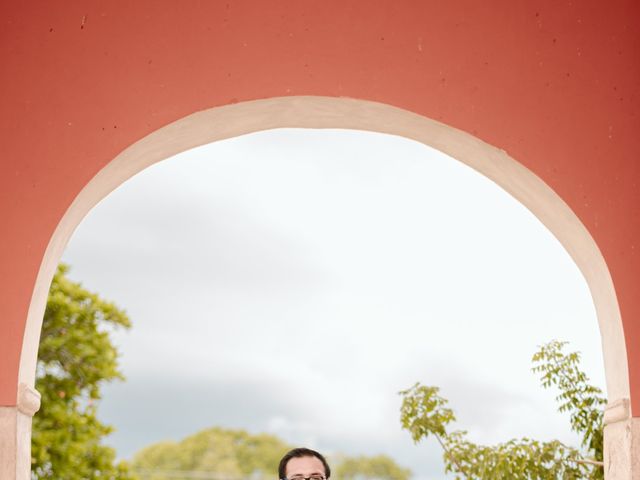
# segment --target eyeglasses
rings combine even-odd
[[[305,477],[302,475],[295,475],[291,477],[282,479],[280,480],[326,480],[325,476],[320,474],[314,474],[307,477]]]

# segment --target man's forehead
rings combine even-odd
[[[302,474],[306,475],[316,473],[320,473],[324,475],[326,473],[322,461],[314,456],[303,456],[301,457],[293,457],[287,462],[286,469],[287,476],[290,476],[298,474]]]

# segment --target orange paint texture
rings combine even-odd
[[[0,213],[2,220],[0,331],[0,405],[14,405],[22,334],[34,282],[46,245],[66,208],[91,177],[126,147],[166,124],[202,109],[253,99],[294,95],[345,96],[381,102],[410,110],[468,132],[504,150],[545,180],[573,209],[599,244],[612,274],[621,308],[628,351],[633,412],[640,413],[640,262],[637,245],[640,228],[639,190],[640,126],[638,103],[640,88],[640,3],[631,1],[591,2],[433,1],[232,1],[190,2],[151,0],[115,2],[69,0],[65,2],[2,2],[0,20],[2,156],[0,160]]]

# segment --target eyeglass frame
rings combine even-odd
[[[316,478],[319,480],[327,480],[327,476],[326,478],[325,475],[314,475],[316,474],[307,477],[299,476],[295,476],[291,478],[285,478],[279,480],[316,480]]]

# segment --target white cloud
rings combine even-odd
[[[184,435],[213,423],[278,432],[291,442],[310,442],[331,451],[375,453],[381,448],[424,476],[440,470],[433,447],[415,447],[399,428],[397,391],[418,381],[440,385],[459,412],[461,426],[483,441],[528,433],[572,438],[562,418],[555,414],[551,392],[541,392],[530,370],[530,357],[537,345],[555,337],[573,341],[598,384],[603,384],[602,363],[595,315],[584,279],[555,238],[522,206],[487,179],[463,165],[415,142],[391,136],[349,131],[281,130],[264,132],[202,147],[145,170],[101,203],[80,226],[65,254],[75,278],[126,308],[135,323],[131,334],[117,333],[124,369],[134,383],[111,388],[104,402],[105,416],[123,432],[113,441],[124,452],[165,435]],[[154,423],[149,416],[170,409],[177,400],[184,408],[182,426],[176,416],[170,426]],[[149,411],[128,412],[116,407],[141,395],[157,405]],[[216,405],[210,415],[205,413],[207,401]],[[187,392],[170,387],[188,382]],[[137,424],[135,414],[148,419]]]

